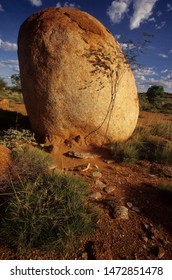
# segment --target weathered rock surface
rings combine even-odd
[[[63,7],[65,8],[48,8],[37,13],[28,18],[23,24],[20,29],[18,40],[18,49],[21,78],[24,100],[30,121],[33,129],[39,139],[43,141],[47,137],[51,139],[56,138],[64,140],[79,135],[87,140],[88,143],[100,144],[115,140],[125,140],[131,135],[136,125],[138,116],[138,100],[134,77],[128,65],[118,44],[115,40],[110,32],[95,18],[87,13],[77,9]]]

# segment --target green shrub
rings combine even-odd
[[[5,209],[1,223],[1,240],[5,241],[16,248],[19,254],[26,254],[27,250],[34,248],[39,248],[47,250],[56,250],[61,258],[68,258],[79,246],[83,237],[91,233],[96,226],[97,216],[96,210],[91,208],[87,200],[89,189],[87,184],[79,178],[65,174],[53,174],[46,170],[47,163],[47,159],[41,151],[39,155],[32,151],[23,151],[19,150],[13,157],[14,162],[22,168],[22,164],[25,164],[19,174],[18,180],[11,179],[10,190],[8,194],[4,194],[5,202]]]
[[[151,86],[150,89],[149,87],[146,94],[148,99],[149,103],[154,103],[158,102],[159,103],[164,96],[164,90],[162,86],[158,86],[154,85],[155,86]]]
[[[153,104],[147,103],[145,102],[145,103],[140,104],[140,109],[143,111],[151,111],[155,110],[155,107],[151,105]]]
[[[172,113],[172,101],[170,102],[166,101],[162,106],[161,111],[163,113]]]
[[[142,160],[146,160],[153,161],[161,163],[172,163],[172,143],[164,139],[160,138],[156,136],[151,136],[147,137],[144,137],[144,140],[140,150],[139,159]]]
[[[6,88],[7,84],[4,79],[0,77],[0,91],[1,91],[5,90],[3,89]]]
[[[19,144],[23,143],[28,144],[30,144],[35,141],[35,139],[33,135],[30,130],[22,129],[18,130],[18,129],[9,128],[11,129],[5,130],[0,132],[0,144],[2,144],[9,148],[12,148],[14,143],[14,142]]]
[[[159,95],[159,92],[157,95],[156,88],[153,92],[154,96],[152,97],[153,99],[151,103],[149,98],[149,101],[148,98],[148,92],[146,93],[139,93],[139,104],[140,110],[145,111],[155,112],[168,113],[172,113],[172,102],[171,98],[167,98],[169,97],[163,93]],[[149,90],[149,95],[150,93],[151,87]]]
[[[0,88],[0,98],[8,99],[9,101],[13,102],[22,103],[22,104],[24,103],[23,98],[22,92],[20,91],[13,91],[9,89],[1,90]]]
[[[23,104],[24,103],[23,98],[22,92],[18,91],[10,91],[8,97],[10,101]]]
[[[130,163],[135,163],[137,162],[139,158],[139,154],[138,147],[136,144],[131,141],[126,141],[128,142],[119,142],[121,143],[116,142],[111,145],[111,151],[113,155],[113,157],[116,161],[125,163],[129,164]]]

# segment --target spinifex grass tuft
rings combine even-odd
[[[6,200],[4,215],[1,225],[1,240],[5,239],[10,245],[15,247],[20,253],[32,248],[41,248],[49,250],[56,250],[61,257],[71,254],[80,244],[83,237],[86,236],[92,232],[96,225],[97,217],[97,211],[89,206],[87,199],[89,192],[88,186],[86,182],[76,177],[63,174],[52,174],[49,172],[44,172],[45,165],[42,169],[42,161],[38,161],[38,154],[33,161],[33,154],[31,151],[32,163],[38,172],[32,174],[30,167],[30,161],[29,157],[28,172],[21,172],[17,180],[11,179],[11,187],[9,193],[4,195]],[[17,163],[20,162],[19,157],[17,157]],[[22,156],[20,152],[20,157]]]
[[[152,134],[155,135],[159,136],[168,140],[172,141],[172,122],[168,122],[166,123],[160,123],[152,125]]]
[[[111,145],[111,149],[113,157],[115,160],[129,164],[135,163],[141,160],[147,159],[146,160],[158,162],[163,163],[172,163],[172,152],[171,129],[171,124],[163,124],[159,125],[140,126],[136,129],[131,138],[126,141],[122,142],[116,142]]]

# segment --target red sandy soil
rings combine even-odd
[[[107,161],[112,159],[107,149],[95,149],[72,142],[72,148],[64,144],[59,148],[54,148],[51,152],[56,162],[58,169],[69,170],[76,166],[90,163],[90,168],[85,171],[79,171],[80,176],[89,182],[93,195],[97,192],[102,196],[98,199],[92,199],[92,203],[96,204],[101,210],[100,218],[97,224],[97,228],[92,235],[87,240],[83,240],[83,243],[79,251],[73,256],[68,255],[67,259],[90,259],[103,260],[118,259],[122,260],[149,259],[172,259],[172,201],[163,196],[157,189],[162,183],[171,182],[172,168],[153,163],[147,161],[143,161],[136,165],[130,167],[121,165],[114,162]],[[156,122],[161,122],[172,121],[172,116],[158,113],[140,112],[138,124],[148,124]],[[34,249],[26,256],[21,256],[20,259],[57,259],[59,258],[56,252],[45,252]],[[90,152],[98,155],[91,159],[79,159],[64,156],[64,153],[69,151],[84,152]],[[4,245],[0,245],[0,259],[19,259],[14,250]],[[115,211],[121,206],[125,206],[128,210],[128,219],[123,219],[119,216],[116,216]],[[24,105],[12,103],[7,110],[17,111],[26,116]],[[5,171],[8,152],[3,149],[1,156],[0,170]],[[106,187],[114,187],[114,189],[110,192],[100,188],[98,181],[104,183]],[[99,178],[94,176],[96,171],[98,171],[97,176],[102,176]],[[136,208],[132,209],[129,203]]]

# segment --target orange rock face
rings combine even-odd
[[[26,20],[22,25],[19,32],[18,43],[18,52],[22,86],[25,104],[32,127],[38,138],[43,141],[47,137],[52,138],[56,137],[62,140],[79,135],[85,138],[87,142],[99,145],[118,140],[124,140],[130,137],[136,125],[138,116],[138,100],[134,77],[130,68],[125,59],[120,47],[111,34],[99,21],[89,14],[74,8],[48,8],[33,15]]]
[[[9,149],[2,145],[0,145],[0,154],[1,158],[0,169],[0,185],[1,185],[3,181],[7,180],[11,166],[11,151]],[[0,190],[1,192],[1,187]]]

